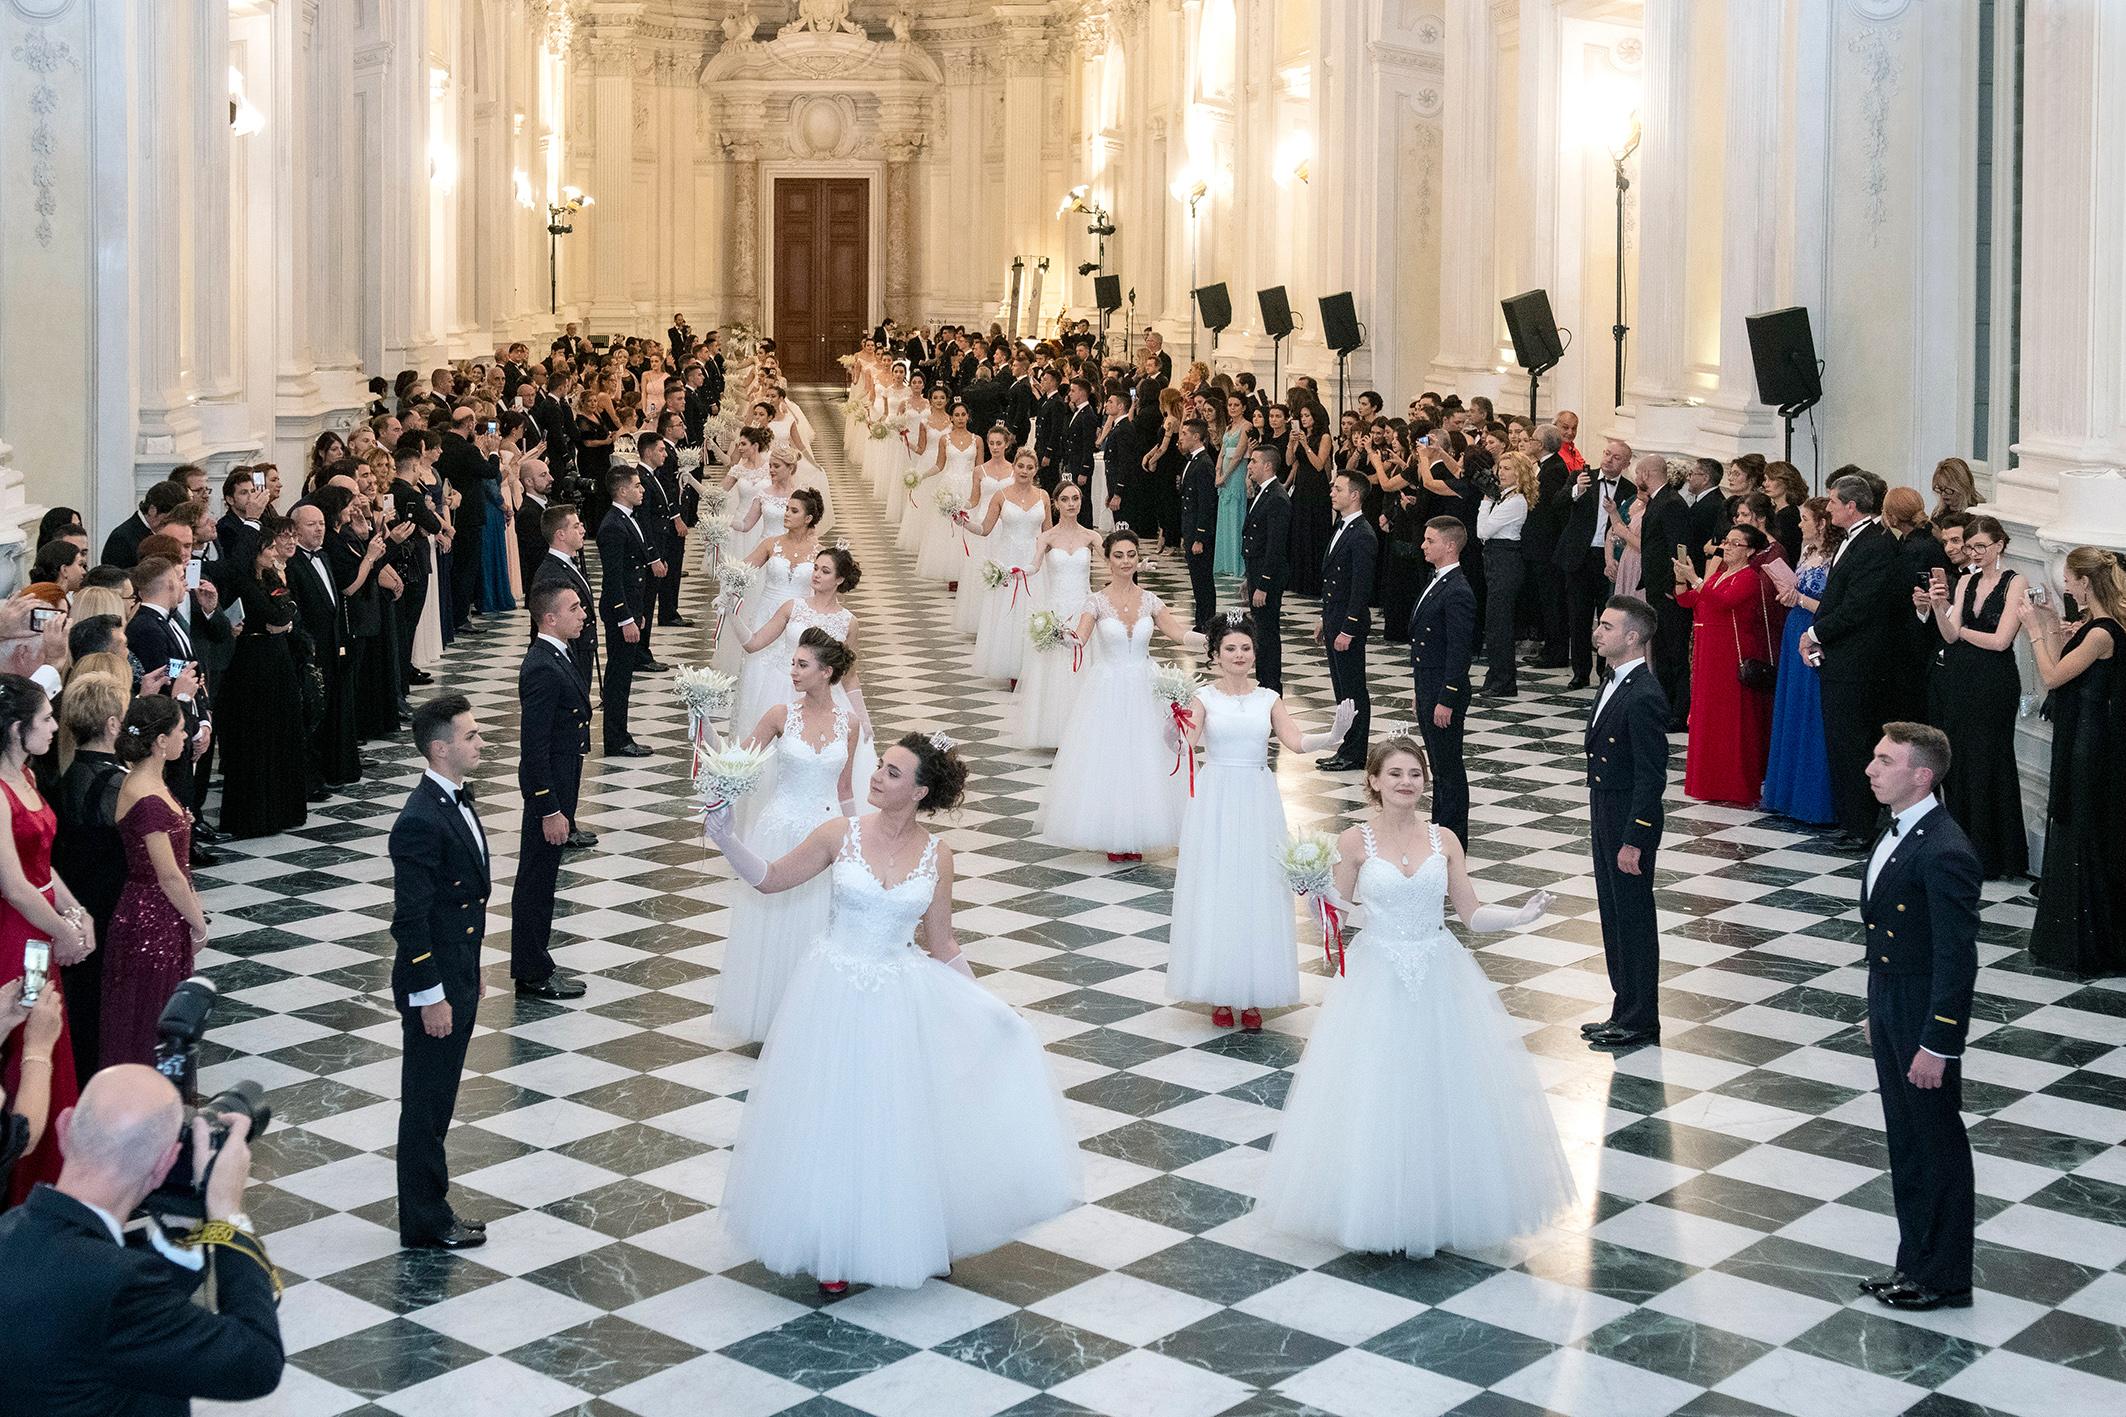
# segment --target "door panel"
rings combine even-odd
[[[835,382],[837,357],[852,352],[868,324],[868,244],[869,186],[867,178],[777,178],[773,200],[775,268],[774,335],[786,377],[793,382]]]

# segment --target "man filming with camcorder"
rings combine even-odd
[[[241,1084],[188,1118],[173,1071],[190,1081],[198,1040],[214,996],[205,981],[187,981],[162,1017],[159,1069],[130,1064],[103,1068],[55,1125],[64,1164],[56,1183],[40,1185],[0,1222],[0,1417],[169,1417],[190,1412],[194,1396],[232,1402],[263,1397],[277,1388],[285,1361],[276,1310],[280,1282],[242,1207],[251,1164],[248,1138],[266,1124],[255,1084]],[[196,1228],[172,1239],[152,1217],[196,1217]],[[143,1211],[152,1218],[129,1227],[128,1220]]]

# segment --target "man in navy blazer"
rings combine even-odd
[[[1192,419],[1183,422],[1178,441],[1187,459],[1178,486],[1182,548],[1191,583],[1193,626],[1199,633],[1205,631],[1216,609],[1215,588],[1212,571],[1215,542],[1217,492],[1213,460],[1207,448],[1208,429],[1202,420]]]
[[[1605,956],[1615,998],[1611,1019],[1582,1026],[1582,1034],[1599,1049],[1629,1049],[1658,1040],[1658,937],[1654,895],[1655,860],[1664,822],[1663,799],[1669,771],[1668,705],[1648,658],[1657,623],[1653,609],[1637,597],[1612,596],[1592,630],[1593,646],[1612,670],[1598,697],[1584,734],[1593,866]]]
[[[466,783],[484,748],[482,731],[465,696],[448,694],[418,706],[412,724],[414,743],[428,765],[389,833],[389,855],[393,870],[393,997],[402,1014],[402,1083],[396,1159],[400,1237],[408,1248],[468,1249],[485,1242],[484,1225],[459,1220],[449,1204],[445,1146],[477,1007],[486,989],[480,975],[480,953],[491,881],[488,844]]]
[[[1465,718],[1470,696],[1470,669],[1476,646],[1476,599],[1459,562],[1469,531],[1458,517],[1440,516],[1427,521],[1420,548],[1433,573],[1412,609],[1408,627],[1417,723],[1431,765],[1433,822],[1452,831],[1466,847],[1468,839],[1469,792],[1463,749]]]
[[[555,1001],[583,997],[585,985],[557,971],[549,950],[558,870],[577,815],[582,763],[590,748],[591,702],[571,659],[570,648],[588,617],[586,601],[574,585],[550,578],[534,584],[528,602],[537,633],[521,664],[519,676],[520,732],[519,790],[524,802],[519,861],[511,898],[511,973],[517,993]]]
[[[1275,446],[1263,445],[1250,451],[1247,470],[1250,495],[1242,530],[1244,588],[1254,629],[1258,683],[1282,694],[1281,601],[1290,583],[1289,545],[1290,501],[1283,483],[1282,456]]]
[[[603,745],[605,756],[648,757],[651,750],[635,741],[629,727],[629,706],[634,675],[655,667],[647,654],[653,576],[664,569],[639,518],[644,493],[640,476],[633,467],[617,466],[608,475],[610,506],[597,535],[602,575],[599,613],[607,628],[605,677],[603,688]]]
[[[1317,761],[1316,767],[1325,771],[1363,770],[1370,743],[1370,704],[1365,665],[1366,644],[1370,631],[1370,599],[1375,581],[1378,539],[1362,513],[1367,482],[1359,474],[1339,471],[1331,481],[1330,499],[1337,521],[1322,561],[1322,613],[1313,638],[1325,647],[1335,700],[1351,700],[1357,713],[1337,753]]]
[[[1921,723],[1886,723],[1865,773],[1874,798],[1892,814],[1868,851],[1860,896],[1868,977],[1866,1031],[1876,1068],[1886,1130],[1899,1243],[1893,1271],[1863,1281],[1860,1287],[1889,1308],[1914,1311],[1970,1307],[1975,1217],[1973,1160],[1961,1113],[1961,1069],[1978,964],[1976,952],[1983,870],[1966,836],[1935,793],[1950,767],[1950,742],[1942,730]]]

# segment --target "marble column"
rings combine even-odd
[[[1781,210],[1783,159],[1791,141],[1783,113],[1782,79],[1791,47],[1781,9],[1752,0],[1728,0],[1725,12],[1725,102],[1721,205],[1725,213],[1771,213]],[[1700,419],[1700,440],[1707,455],[1730,459],[1748,451],[1769,451],[1779,424],[1756,398],[1754,361],[1747,334],[1746,317],[1784,305],[1779,221],[1731,218],[1722,222],[1719,364],[1719,385]]]
[[[879,113],[885,162],[884,199],[884,308],[887,315],[909,324],[921,318],[914,304],[915,183],[913,165],[924,147],[924,132],[919,122],[920,104],[913,100],[882,100]]]
[[[1445,71],[1442,142],[1447,178],[1442,185],[1442,229],[1449,237],[1441,243],[1440,348],[1427,377],[1428,384],[1445,391],[1460,391],[1465,383],[1480,383],[1489,389],[1498,360],[1499,286],[1497,276],[1495,183],[1482,175],[1497,171],[1498,34],[1490,0],[1449,0],[1445,21]]]
[[[724,150],[731,163],[731,201],[729,231],[729,292],[731,317],[760,327],[763,312],[759,255],[761,139],[755,130],[725,134]]]
[[[193,225],[190,295],[191,366],[196,393],[201,400],[229,400],[239,389],[232,332],[230,246],[232,142],[254,140],[232,138],[229,121],[227,76],[230,65],[228,0],[196,0],[193,23],[191,130],[193,142],[188,174]]]
[[[274,90],[267,134],[271,147],[276,298],[274,369],[274,413],[282,435],[299,437],[313,430],[299,425],[322,414],[311,342],[310,313],[315,300],[309,281],[310,208],[303,179],[314,159],[309,86],[313,78],[312,34],[318,12],[312,8],[280,6],[273,14]]]
[[[1559,99],[1562,38],[1556,0],[1518,0],[1518,163],[1514,183],[1523,204],[1518,214],[1520,237],[1514,276],[1500,287],[1505,290],[1556,289],[1560,258],[1558,250],[1558,189],[1560,172]],[[1552,392],[1539,411],[1545,417],[1556,408],[1556,386],[1546,381]],[[1516,389],[1525,394],[1527,377],[1517,371],[1511,376]]]
[[[186,89],[182,63],[189,26],[177,9],[149,4],[133,11],[136,41],[142,53],[169,56],[177,62],[141,65],[135,79],[134,100],[139,118],[134,239],[141,291],[162,293],[138,302],[134,355],[139,389],[138,428],[135,452],[140,477],[154,478],[190,455],[199,430],[185,388],[183,309],[175,294],[181,290],[186,216],[182,184],[185,165],[179,153],[188,131],[183,112]],[[227,90],[225,77],[216,83],[226,132]]]
[[[577,238],[588,241],[590,248],[590,302],[586,317],[592,332],[622,333],[634,328],[634,306],[630,295],[628,252],[633,164],[633,48],[629,36],[602,32],[588,48],[593,76],[592,124],[594,149],[590,188],[597,204],[576,223]]]
[[[1009,253],[1026,257],[1030,263],[1044,252],[1054,212],[1055,193],[1043,193],[1044,164],[1038,148],[1047,127],[1044,101],[1050,46],[1047,5],[1001,4],[994,7],[1003,31],[994,51],[1001,65],[1004,100],[1004,131],[1020,150],[1011,153],[1004,164],[1002,202],[1005,238]]]
[[[1643,67],[1639,117],[1643,136],[1635,162],[1639,212],[1637,257],[1631,273],[1637,289],[1618,319],[1633,326],[1628,339],[1625,402],[1642,415],[1653,405],[1679,405],[1687,394],[1688,231],[1691,223],[1690,142],[1691,8],[1698,0],[1645,0],[1643,15]],[[1613,371],[1607,392],[1614,397]]]

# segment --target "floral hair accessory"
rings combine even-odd
[[[939,752],[948,752],[957,746],[957,741],[941,731],[931,733],[928,740],[931,746]]]

